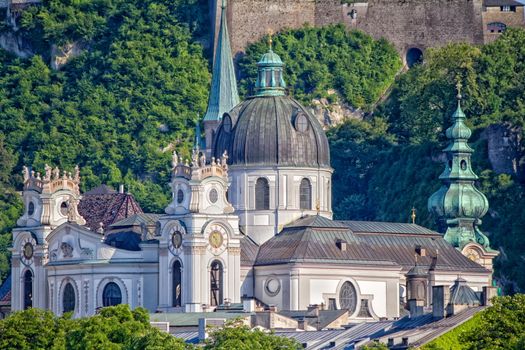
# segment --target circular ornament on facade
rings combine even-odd
[[[218,201],[218,193],[216,189],[214,188],[210,190],[209,194],[209,198],[210,202],[214,204],[215,203]]]
[[[230,132],[232,129],[232,120],[229,114],[225,114],[223,118],[223,130],[227,132]]]
[[[21,260],[24,265],[29,265],[32,263],[34,255],[34,248],[36,243],[34,239],[31,237],[25,237],[21,243],[21,250],[20,252],[21,256]]]
[[[28,215],[32,216],[35,210],[35,206],[33,202],[31,201],[28,206]]]
[[[469,259],[477,263],[481,262],[480,261],[480,257],[478,253],[474,250],[473,249],[469,249],[468,251],[467,249],[466,255]]]
[[[300,132],[306,132],[308,129],[308,121],[306,116],[303,112],[299,112],[296,117],[295,120],[295,129]]]
[[[180,188],[177,192],[177,203],[180,204],[184,201],[184,193]]]
[[[218,248],[222,245],[224,240],[222,235],[221,232],[217,231],[212,231],[210,234],[209,238],[209,242],[212,247],[217,249]]]
[[[209,243],[208,248],[212,254],[217,255],[221,254],[226,248],[227,240],[227,233],[225,229],[221,225],[213,224],[205,231],[209,232],[208,237],[208,241]]]
[[[348,310],[350,315],[355,312],[357,305],[357,293],[355,288],[352,283],[347,281],[343,283],[339,293],[339,300],[340,308],[344,310]]]
[[[265,292],[270,296],[275,296],[279,294],[281,288],[281,284],[279,279],[275,277],[271,277],[266,280],[265,287]]]
[[[182,246],[184,235],[186,231],[183,225],[178,220],[174,225],[170,225],[169,230],[163,234],[167,235],[168,243],[168,248],[173,255],[179,255],[182,251]]]
[[[182,245],[182,233],[179,231],[175,231],[172,235],[171,240],[172,244],[175,249],[179,249]]]

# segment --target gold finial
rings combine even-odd
[[[411,210],[411,214],[412,224],[415,224],[416,218],[416,210],[414,206]]]
[[[318,215],[320,212],[320,203],[319,199],[317,199],[316,204],[316,209]]]
[[[456,81],[457,79],[456,88],[457,92],[457,96],[456,96],[458,100],[461,100],[462,98],[461,92],[462,86],[459,76],[458,78],[457,76]]]
[[[269,40],[268,38],[268,40],[269,50],[272,51],[273,47],[273,37],[272,39],[273,32],[270,28],[268,31]]]

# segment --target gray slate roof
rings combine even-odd
[[[330,168],[330,156],[328,142],[325,133],[317,119],[310,114],[299,102],[287,96],[265,97],[253,97],[246,100],[229,112],[232,123],[231,131],[225,130],[222,123],[218,129],[214,144],[214,157],[220,157],[226,149],[229,155],[228,164],[233,165],[271,166],[275,165],[286,166],[298,166]],[[306,117],[308,127],[305,132],[299,132],[294,125],[295,119],[299,112]]]
[[[361,242],[348,228],[333,221],[319,216],[311,216],[299,220],[284,228],[280,233],[261,245],[255,265],[266,265],[301,262],[360,264],[391,266],[396,264],[377,255],[366,242]],[[337,242],[346,242],[346,249],[341,249]]]
[[[259,266],[302,262],[353,264],[372,264],[386,266],[401,266],[403,274],[414,267],[414,250],[417,245],[426,250],[427,254],[419,258],[419,265],[423,268],[428,269],[432,263],[432,257],[437,256],[435,269],[442,271],[461,271],[467,273],[489,273],[486,269],[466,257],[444,240],[441,234],[413,224],[377,222],[347,221],[335,221],[319,216],[307,216],[287,225],[280,233],[261,245],[254,265]],[[347,243],[346,251],[342,250],[338,244],[341,240]]]
[[[524,6],[524,3],[518,1],[512,0],[484,0],[483,5],[487,7],[491,7],[508,6]]]

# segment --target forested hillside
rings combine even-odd
[[[0,194],[0,243],[0,279],[6,276],[6,248],[9,244],[9,232],[20,212],[21,205],[13,191],[21,189],[21,168],[23,164],[32,165],[36,171],[42,171],[46,163],[68,169],[80,164],[83,192],[103,182],[113,186],[124,183],[147,211],[160,211],[169,200],[168,171],[172,147],[187,151],[193,137],[195,123],[205,110],[210,80],[209,64],[203,53],[203,47],[193,39],[207,28],[207,9],[194,0],[44,0],[43,5],[28,8],[18,21],[18,32],[38,54],[27,60],[20,59],[0,50],[0,150],[2,156],[0,166],[0,188],[9,190]],[[73,44],[83,47],[82,53],[57,71],[50,69],[51,46]],[[13,30],[4,25],[1,30]]]

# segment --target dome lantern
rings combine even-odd
[[[281,96],[285,95],[286,84],[283,77],[283,72],[284,64],[281,59],[272,49],[272,40],[270,36],[269,43],[269,51],[265,54],[262,57],[257,64],[258,68],[258,74],[255,89],[256,91],[255,96]]]

